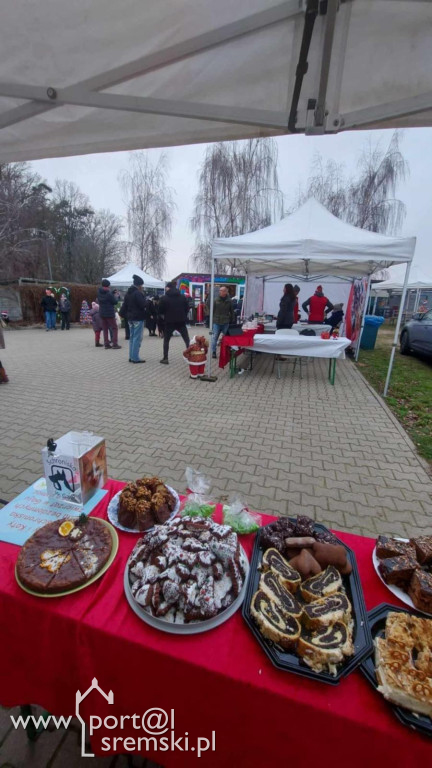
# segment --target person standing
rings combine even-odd
[[[168,358],[169,344],[174,331],[178,331],[182,337],[187,349],[190,343],[186,324],[189,307],[187,299],[177,288],[175,282],[169,282],[166,286],[166,293],[161,298],[159,302],[159,315],[163,317],[164,325],[163,358],[159,362],[163,364],[169,364]]]
[[[45,313],[46,331],[52,330],[56,330],[56,320],[57,302],[51,289],[46,289],[45,294],[41,302],[41,305]]]
[[[219,289],[219,295],[214,299],[213,310],[212,344],[212,357],[217,358],[216,351],[217,343],[220,333],[224,335],[228,332],[229,324],[234,321],[234,312],[231,299],[226,286],[221,286]],[[208,308],[210,303],[210,296],[208,299]]]
[[[280,308],[277,316],[276,327],[278,329],[290,329],[294,323],[294,312],[296,300],[296,295],[292,284],[285,284],[283,296],[280,301]]]
[[[0,383],[8,383],[9,379],[6,373],[5,369],[0,360]],[[0,323],[0,349],[5,349],[5,343],[2,324],[3,320],[1,320]]]
[[[89,311],[89,316],[90,316],[95,336],[95,347],[100,347],[104,346],[100,343],[100,336],[102,329],[102,323],[99,312],[99,306],[96,302],[92,302],[92,307]]]
[[[70,315],[71,303],[69,299],[65,293],[62,293],[60,297],[59,303],[59,307],[61,315],[61,330],[70,330]]]
[[[139,358],[139,353],[143,336],[144,325],[147,315],[147,305],[148,301],[143,291],[144,280],[138,275],[133,275],[133,284],[128,290],[125,300],[127,311],[127,317],[130,331],[129,348],[129,361],[135,364],[144,363],[146,360]]]
[[[294,292],[296,297],[294,309],[294,323],[298,323],[300,321],[299,302],[298,297],[300,292],[300,288],[297,284],[294,287]]]
[[[321,285],[318,285],[314,295],[305,301],[302,305],[303,310],[308,313],[308,323],[310,324],[314,323],[323,324],[325,312],[333,310],[333,305],[324,294]]]
[[[115,315],[115,306],[119,299],[119,294],[116,290],[110,291],[110,283],[108,279],[103,279],[97,295],[99,307],[99,312],[103,329],[104,343],[105,349],[118,349],[122,348],[118,344],[118,330]],[[108,334],[109,328],[112,335],[112,345],[110,344]]]

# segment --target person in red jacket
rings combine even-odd
[[[333,305],[325,295],[322,290],[322,286],[318,285],[317,289],[312,297],[311,297],[301,305],[305,312],[308,312],[308,324],[316,323],[323,324],[325,320],[324,316],[326,311],[330,311],[334,309]]]
[[[294,323],[296,323],[300,322],[300,318],[299,305],[298,297],[300,292],[300,288],[298,285],[294,285],[294,292],[296,296],[296,299],[294,309]]]

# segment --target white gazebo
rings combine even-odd
[[[411,266],[410,274],[407,286],[407,292],[415,293],[413,312],[417,312],[419,305],[422,292],[432,292],[432,271],[427,271],[415,264]],[[377,300],[379,296],[388,296],[391,294],[401,294],[403,289],[404,277],[400,266],[395,266],[390,269],[390,275],[388,279],[382,282],[376,283],[371,286],[371,293],[375,298],[373,313],[375,311]],[[403,311],[404,305],[401,300],[401,312]]]
[[[104,0],[36,0],[16,0],[4,4],[0,29],[0,163],[33,159],[295,133],[326,134],[357,128],[432,126],[432,47],[431,43],[432,3],[422,0],[217,0],[166,0],[159,2]]]
[[[140,276],[144,282],[144,288],[155,288],[160,289],[165,287],[165,281],[155,278],[141,270],[137,265],[129,263],[113,275],[107,276],[112,286],[128,288],[132,283],[134,274]]]
[[[311,198],[296,211],[273,225],[251,233],[229,238],[220,238],[213,241],[212,258],[211,310],[213,306],[215,265],[216,260],[235,260],[248,277],[252,276],[264,278],[273,275],[285,276],[294,279],[317,280],[330,275],[353,279],[363,277],[368,277],[368,287],[359,338],[360,342],[369,295],[371,275],[378,270],[386,269],[393,264],[405,264],[405,272],[402,296],[404,301],[411,263],[414,256],[416,237],[394,237],[372,232],[355,227],[337,218],[315,199]],[[386,396],[390,378],[401,319],[398,317],[384,392]]]

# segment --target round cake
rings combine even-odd
[[[119,496],[118,519],[119,523],[127,528],[143,531],[150,529],[156,524],[163,524],[169,518],[175,507],[176,500],[165,484],[158,477],[148,477],[137,480],[133,483],[128,483]]]
[[[75,521],[66,519],[49,523],[38,530],[26,541],[19,553],[16,566],[17,575],[22,585],[33,591],[43,594],[53,594],[79,587],[100,571],[110,556],[112,548],[112,539],[109,529],[101,520],[83,515]]]
[[[188,623],[212,618],[230,606],[242,589],[245,574],[241,561],[240,548],[237,536],[230,526],[220,525],[209,519],[188,516],[176,519],[166,526],[158,526],[145,537],[138,541],[132,553],[127,566],[132,595],[135,601],[152,615],[174,623]]]

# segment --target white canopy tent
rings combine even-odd
[[[422,292],[432,292],[432,272],[429,273],[414,263],[411,267],[409,280],[407,286],[407,298],[406,305],[401,299],[400,310],[401,313],[406,310],[410,303],[409,294],[415,293],[413,308],[413,313],[417,313],[419,306]],[[389,277],[387,280],[374,284],[371,288],[371,292],[375,298],[373,312],[375,315],[378,297],[389,296],[392,294],[397,294],[402,293],[404,280],[401,266],[398,265],[391,268]]]
[[[391,237],[357,228],[342,221],[333,215],[315,199],[311,198],[294,213],[275,224],[254,232],[230,238],[220,238],[213,241],[212,256],[211,311],[213,307],[215,261],[219,259],[235,260],[247,276],[289,275],[292,282],[296,277],[315,281],[327,275],[332,275],[350,278],[368,277],[368,288],[359,339],[364,325],[364,317],[368,301],[371,275],[376,271],[384,269],[395,263],[405,263],[404,299],[410,266],[414,255],[416,238]],[[400,324],[400,316],[396,328],[384,392],[386,396],[391,373]],[[212,312],[209,323],[212,328]]]
[[[73,0],[13,1],[3,13],[0,29],[0,162],[32,159],[303,132],[315,135],[362,127],[432,126],[432,48],[431,44],[432,3],[415,0],[237,0],[163,0],[151,3],[140,0]]]
[[[133,274],[140,276],[144,282],[144,288],[165,288],[165,281],[155,278],[141,270],[137,265],[129,263],[117,272],[107,278],[110,282],[112,286],[119,287],[128,287],[133,283]]]
[[[387,280],[374,284],[371,288],[372,293],[380,293],[384,291],[402,291],[404,280],[403,268],[396,266],[390,269],[390,274]],[[410,272],[410,277],[407,286],[407,290],[427,289],[432,290],[432,270],[428,273],[416,264],[412,264]]]

